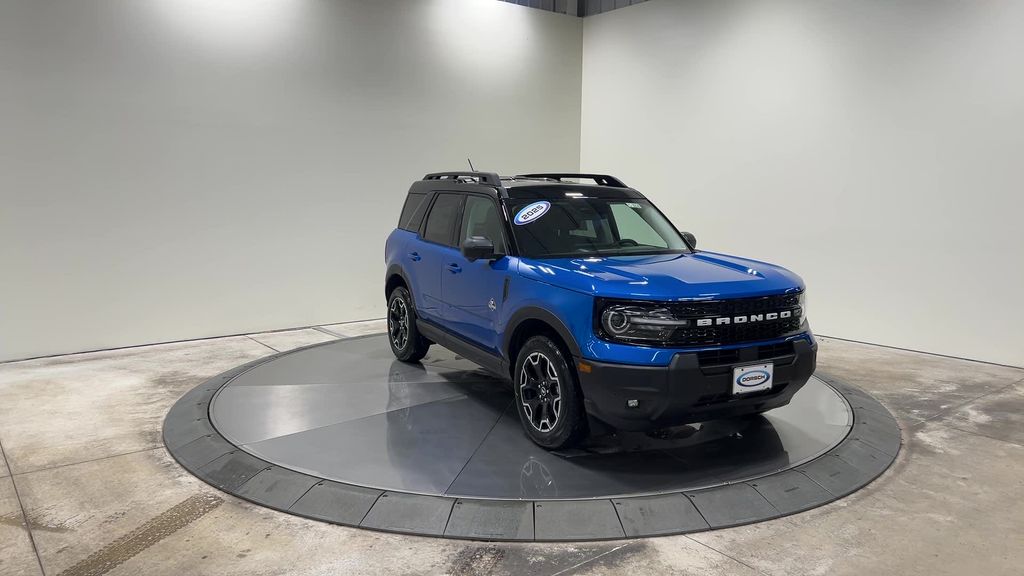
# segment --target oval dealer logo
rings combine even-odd
[[[743,387],[754,387],[762,384],[768,380],[770,376],[768,372],[763,370],[755,370],[741,374],[736,380],[736,384]]]
[[[514,223],[517,225],[523,225],[542,217],[550,208],[550,203],[546,201],[539,201],[530,204],[521,209],[514,218]]]

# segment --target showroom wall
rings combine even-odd
[[[680,226],[696,233],[701,247],[780,263],[800,273],[809,284],[811,324],[821,334],[1024,366],[1024,242],[1020,234],[1024,190],[1024,1],[967,2],[944,0],[855,1],[781,0],[653,0],[584,20],[582,169],[614,173],[654,198]]]
[[[408,185],[430,170],[465,169],[468,155],[478,168],[506,172],[578,168],[582,21],[575,17],[482,0],[75,0],[5,0],[0,13],[0,360],[146,343],[379,317],[383,316],[383,241],[395,223]]]

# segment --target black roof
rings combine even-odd
[[[414,183],[409,192],[426,192],[434,190],[477,192],[492,194],[501,198],[524,199],[552,199],[581,194],[591,197],[604,198],[645,198],[640,192],[628,187],[614,176],[595,174],[560,173],[531,174],[506,177],[499,177],[496,173],[478,172],[441,172],[428,174],[420,181]],[[567,178],[585,180],[594,180],[594,185],[563,180]]]

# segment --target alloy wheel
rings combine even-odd
[[[409,317],[408,308],[403,298],[397,297],[393,299],[389,308],[388,321],[388,328],[390,337],[394,346],[399,350],[404,350],[409,341]]]
[[[559,376],[554,364],[546,355],[540,352],[532,352],[525,360],[520,372],[519,381],[520,399],[527,417],[533,427],[540,432],[550,432],[557,424],[561,406],[561,392]]]

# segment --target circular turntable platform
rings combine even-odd
[[[754,522],[820,506],[866,485],[890,465],[900,447],[900,430],[884,406],[858,389],[814,377],[784,407],[756,417],[683,426],[653,434],[623,433],[593,438],[578,448],[552,453],[534,445],[522,432],[510,386],[437,345],[419,365],[396,362],[383,335],[341,340],[278,354],[222,374],[185,395],[171,410],[164,425],[165,445],[181,464],[208,483],[250,501],[295,514],[353,526],[426,535],[497,540],[589,540],[681,533]]]

